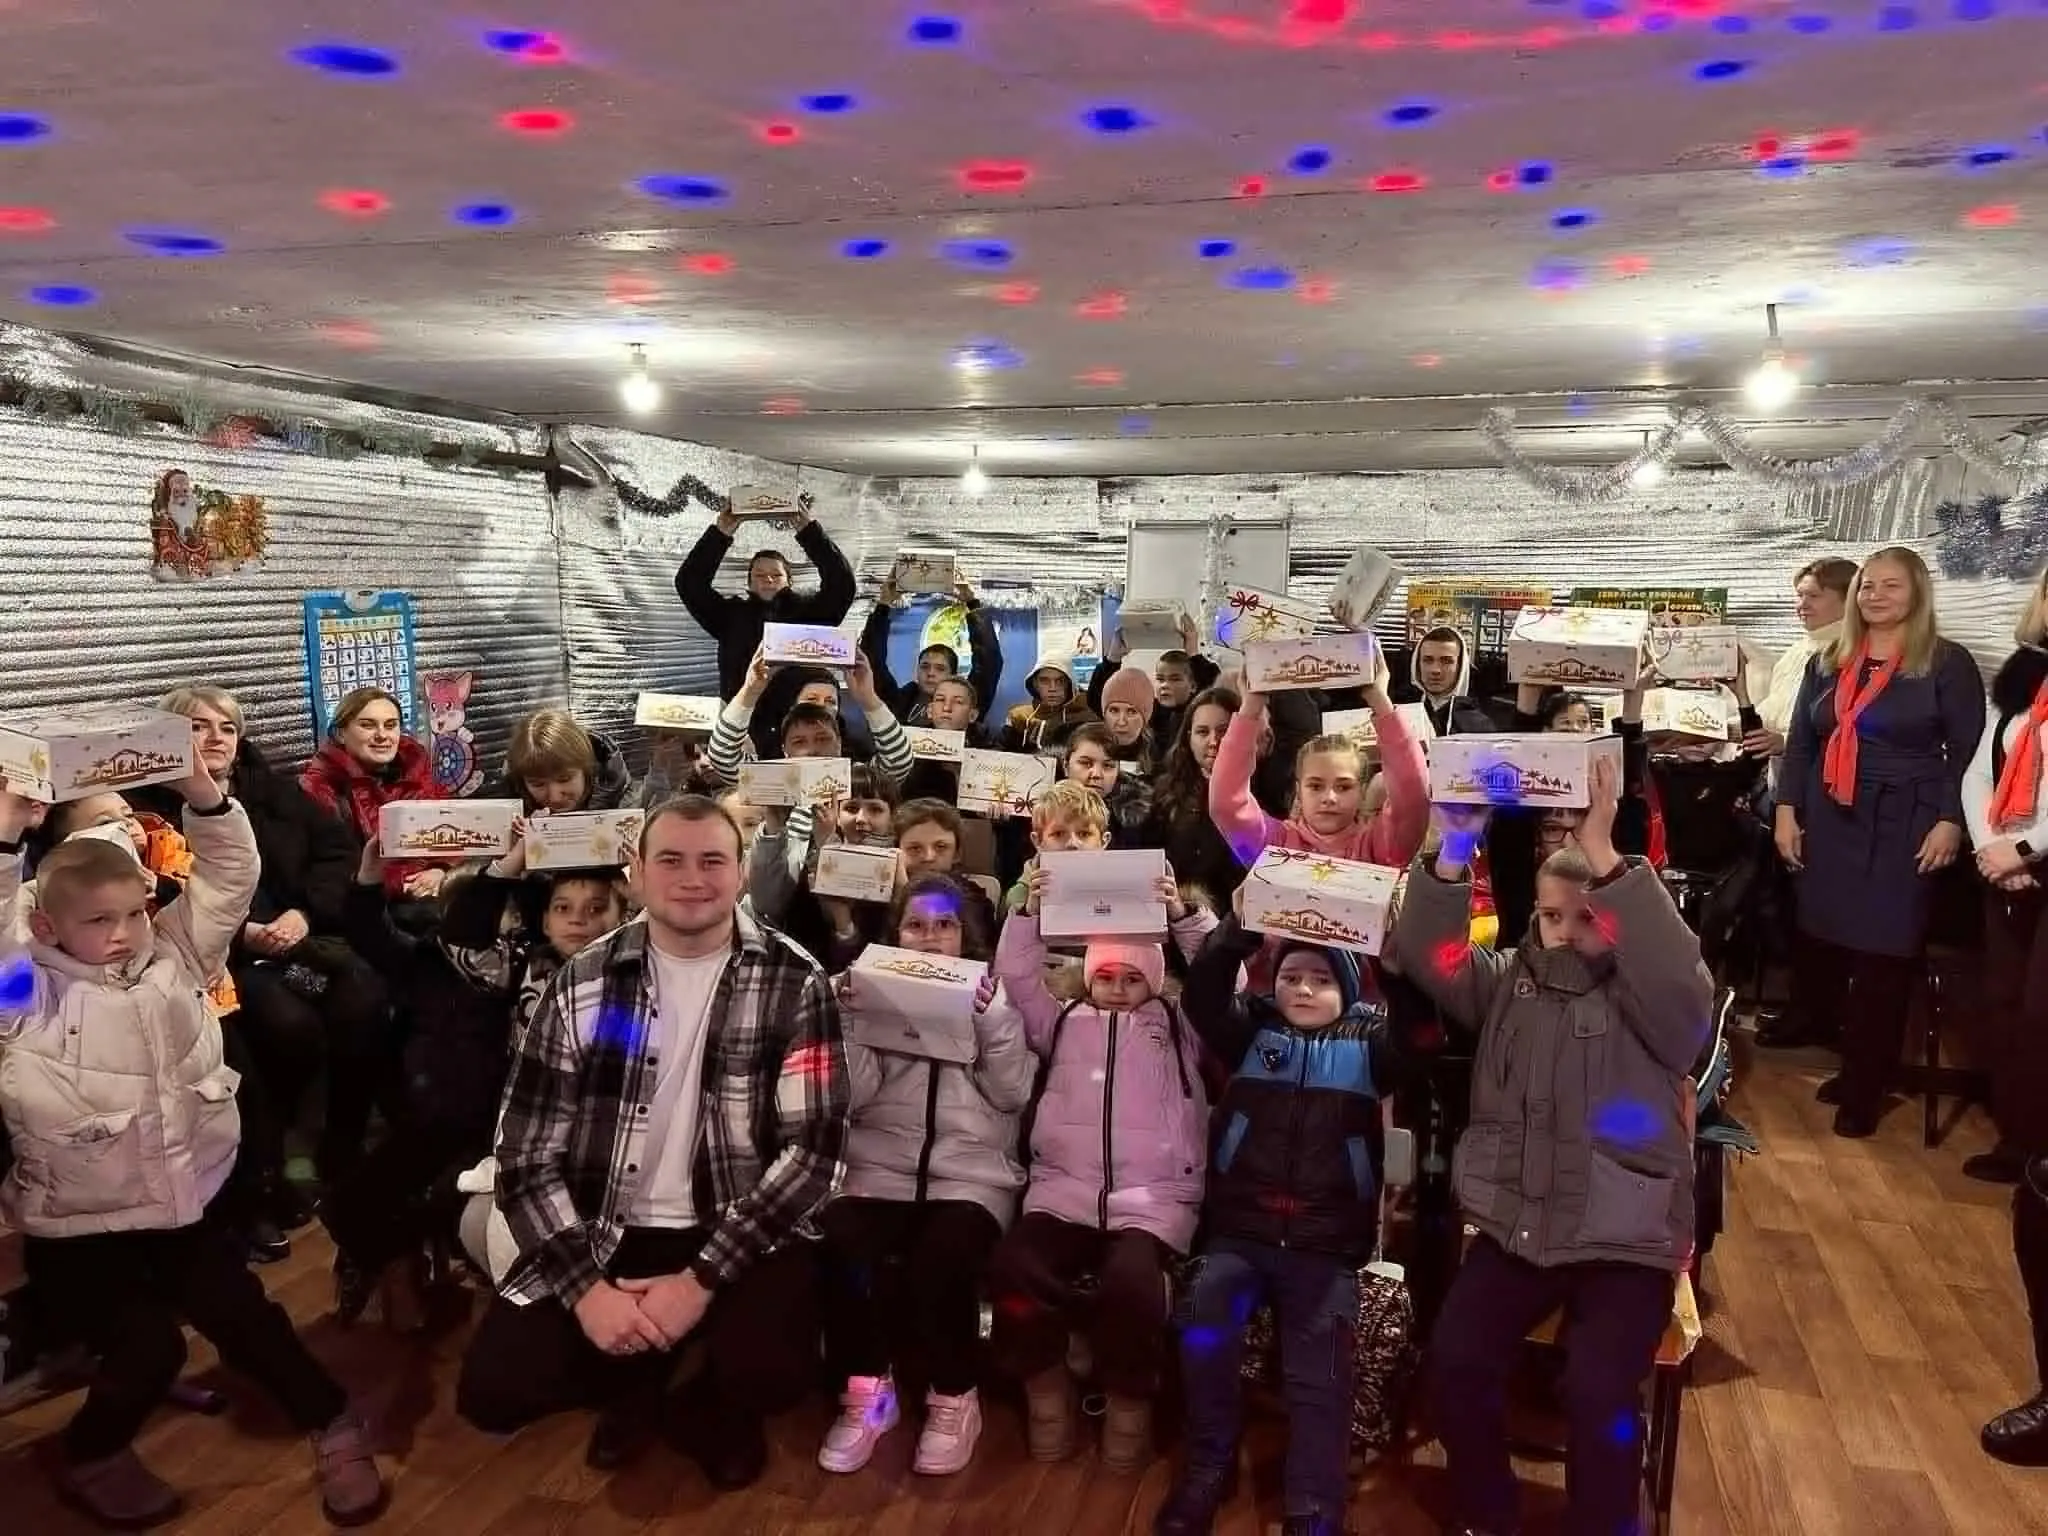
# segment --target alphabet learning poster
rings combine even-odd
[[[402,721],[408,734],[419,734],[421,717],[414,666],[416,657],[414,609],[410,594],[394,591],[310,592],[303,599],[310,709],[316,742],[325,738],[334,709],[346,693],[363,686],[381,687],[400,701]]]

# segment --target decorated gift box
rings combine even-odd
[[[1243,586],[1228,589],[1217,613],[1216,638],[1222,644],[1236,649],[1257,641],[1305,638],[1315,634],[1318,620],[1313,608],[1286,596]]]
[[[776,623],[771,622],[764,625],[763,660],[772,665],[805,665],[825,667],[850,667],[854,664],[858,637],[831,626]]]
[[[642,691],[637,697],[634,723],[640,727],[678,731],[708,736],[715,726],[723,706],[720,700],[711,696],[686,696]]]
[[[1290,690],[1356,687],[1372,683],[1378,668],[1377,645],[1369,632],[1351,632],[1302,639],[1254,642],[1244,645],[1246,686],[1253,691],[1267,693]]]
[[[794,490],[784,491],[757,484],[741,484],[731,488],[729,495],[731,516],[742,519],[786,518],[797,515],[801,511],[798,495]]]
[[[963,750],[957,800],[960,809],[995,816],[1027,816],[1037,795],[1053,781],[1056,771],[1055,760],[1024,754],[970,748]]]
[[[1329,612],[1338,623],[1349,629],[1365,629],[1372,624],[1393,594],[1401,572],[1386,555],[1376,549],[1362,548],[1349,559],[1336,578],[1328,602]]]
[[[1648,630],[1649,657],[1655,673],[1666,682],[1711,682],[1735,677],[1742,664],[1737,630],[1729,625],[1659,626]]]
[[[136,707],[26,713],[0,715],[0,775],[12,792],[43,803],[66,802],[109,791],[120,791],[187,778],[194,772],[192,722],[183,715]]]
[[[911,726],[905,728],[913,756],[919,759],[947,763],[960,763],[966,748],[966,736],[964,731],[946,730],[928,726]]]
[[[952,595],[959,579],[956,555],[950,552],[934,550],[909,550],[897,554],[893,569],[893,580],[899,590],[906,593]]]
[[[1127,650],[1136,651],[1179,649],[1184,646],[1186,638],[1183,630],[1191,621],[1187,606],[1177,598],[1127,599],[1120,605],[1118,622]]]
[[[1707,741],[1723,742],[1729,740],[1730,728],[1737,718],[1732,698],[1720,689],[1655,688],[1648,691],[1644,699],[1642,724],[1646,734],[1675,734]]]
[[[1631,689],[1639,683],[1646,666],[1648,615],[1641,611],[1562,607],[1541,608],[1525,607],[1518,613],[1508,643],[1507,656],[1510,678],[1517,683],[1547,684],[1573,689],[1592,687]]]
[[[976,1055],[974,1002],[976,990],[988,970],[982,962],[870,943],[851,966],[853,1005],[847,1016],[847,1033],[855,1043],[875,1049],[957,1062],[972,1062]]]
[[[515,823],[525,809],[519,800],[454,799],[393,801],[379,808],[379,851],[386,860],[462,860],[497,857],[511,851],[514,845]]]
[[[1249,870],[1242,888],[1244,926],[1256,932],[1367,954],[1380,952],[1399,872],[1383,866],[1336,858],[1310,851],[1268,847]]]
[[[537,816],[528,821],[525,844],[526,868],[535,871],[623,866],[628,852],[637,849],[645,812],[638,810],[611,810]]]
[[[1321,734],[1343,736],[1363,751],[1377,753],[1377,728],[1373,713],[1368,707],[1354,710],[1326,711],[1320,717]]]
[[[1612,761],[1619,781],[1623,745],[1618,737],[1551,732],[1495,735],[1456,735],[1434,739],[1427,748],[1431,801],[1443,803],[1536,808],[1584,808],[1590,803],[1592,765],[1603,758]]]
[[[820,847],[810,886],[814,894],[852,901],[871,903],[888,903],[894,896],[899,863],[896,849],[840,844],[827,844]]]
[[[1119,939],[1161,943],[1168,932],[1167,906],[1157,887],[1168,869],[1163,851],[1155,849],[1050,851],[1039,856],[1045,882],[1040,901],[1040,932],[1044,938]]]
[[[851,761],[846,758],[799,758],[762,760],[741,763],[738,787],[742,799],[756,806],[793,807],[803,805],[815,807],[843,800],[851,786]]]

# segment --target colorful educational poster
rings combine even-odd
[[[1409,582],[1406,591],[1407,639],[1414,646],[1429,630],[1446,626],[1460,631],[1474,656],[1504,657],[1516,616],[1523,607],[1546,607],[1555,603],[1554,589],[1537,582],[1439,581]]]
[[[315,740],[324,740],[334,708],[345,694],[365,685],[382,688],[400,701],[403,725],[409,734],[418,735],[422,723],[415,669],[415,625],[412,599],[404,592],[365,590],[308,592],[303,603],[309,698]]]
[[[1584,586],[1571,589],[1569,606],[1647,611],[1652,628],[1726,623],[1728,602],[1727,587],[1685,586],[1655,587],[1602,587]]]

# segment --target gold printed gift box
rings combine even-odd
[[[642,691],[637,697],[634,723],[641,727],[680,731],[708,736],[715,726],[723,706],[718,698],[706,696],[686,696]]]
[[[893,899],[899,863],[894,848],[873,848],[829,843],[820,848],[810,884],[815,895],[869,903],[887,903]]]
[[[1732,719],[1729,696],[1720,690],[1662,688],[1650,690],[1644,698],[1642,728],[1648,734],[1677,734],[1708,741],[1723,742],[1729,740],[1729,729]]]
[[[1118,939],[1160,943],[1168,934],[1167,904],[1158,892],[1159,882],[1168,869],[1163,851],[1155,849],[1050,851],[1038,857],[1046,879],[1040,902],[1040,932],[1047,939]]]
[[[956,555],[949,552],[934,550],[906,550],[897,555],[892,569],[896,588],[905,593],[951,595],[959,579]]]
[[[111,708],[0,715],[0,774],[13,792],[44,803],[66,802],[110,791],[120,791],[183,779],[194,771],[191,721],[184,716],[138,707]]]
[[[1185,644],[1183,628],[1191,619],[1188,609],[1181,600],[1170,598],[1136,598],[1125,600],[1118,609],[1118,625],[1128,651],[1149,651],[1177,649]]]
[[[1243,923],[1253,931],[1371,955],[1380,952],[1400,872],[1383,866],[1336,858],[1310,851],[1268,847],[1249,870],[1243,888]]]
[[[518,800],[452,800],[391,801],[379,809],[379,844],[383,858],[395,860],[461,860],[497,857],[513,849],[514,823],[524,808]]]
[[[1737,631],[1729,625],[1663,626],[1648,630],[1649,656],[1657,676],[1672,682],[1709,682],[1735,678],[1742,662]]]
[[[992,816],[1028,816],[1035,798],[1052,782],[1056,771],[1053,761],[1030,754],[971,749],[963,751],[957,798],[958,808]]]
[[[982,962],[871,943],[851,967],[854,1002],[846,1021],[850,1040],[873,1049],[962,1063],[972,1062],[976,1056],[974,995],[988,968]]]
[[[741,797],[752,805],[790,807],[805,805],[816,807],[843,800],[851,788],[851,761],[846,758],[797,758],[742,762],[738,787]]]
[[[526,841],[526,865],[529,870],[585,869],[623,866],[628,851],[637,849],[645,813],[636,809],[541,815],[528,822]]]
[[[905,728],[913,756],[921,760],[958,764],[966,750],[966,732],[958,730],[947,730],[924,726],[915,726]]]
[[[1311,637],[1317,630],[1318,618],[1312,607],[1283,595],[1248,587],[1228,588],[1217,613],[1217,640],[1224,645],[1238,650],[1253,642]]]
[[[1604,688],[1632,689],[1638,685],[1647,667],[1648,615],[1642,611],[1563,607],[1542,608],[1526,607],[1518,612],[1507,646],[1508,673],[1514,682],[1553,685],[1569,689]]]
[[[773,665],[806,665],[826,667],[851,667],[854,663],[857,643],[855,637],[831,626],[772,623],[764,625],[763,652],[765,661]]]
[[[1364,686],[1375,680],[1379,655],[1372,635],[1366,632],[1349,632],[1302,639],[1252,642],[1244,646],[1246,686],[1260,693],[1294,690]]]
[[[729,494],[731,516],[741,519],[778,518],[795,516],[800,510],[797,494],[793,491],[783,491],[756,484],[742,484],[731,487]]]
[[[1612,761],[1618,781],[1623,757],[1620,738],[1554,732],[1484,736],[1462,735],[1438,738],[1427,745],[1431,801],[1440,803],[1535,808],[1583,808],[1589,805],[1593,763],[1605,758]]]

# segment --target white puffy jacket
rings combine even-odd
[[[195,1222],[228,1177],[239,1144],[238,1075],[224,1064],[221,1027],[207,1000],[207,978],[218,973],[250,907],[261,866],[255,837],[242,807],[232,803],[216,814],[186,812],[182,823],[196,866],[184,893],[155,916],[151,952],[121,967],[86,965],[51,947],[0,935],[0,1081],[0,1111],[11,1134],[15,1163],[0,1191],[0,1206],[21,1230],[38,1238],[179,1227]],[[0,913],[12,909],[20,886],[20,858],[0,858]]]

